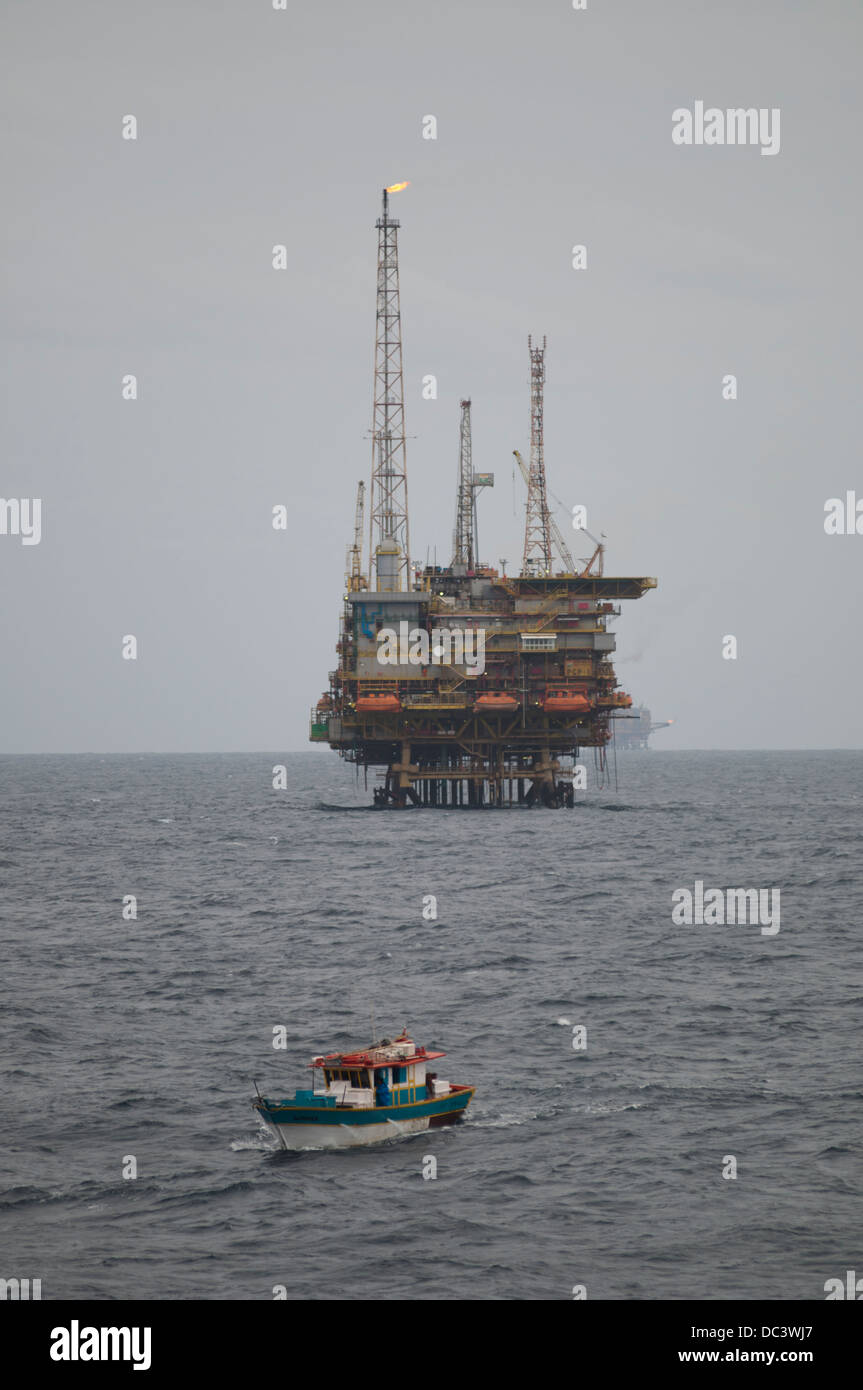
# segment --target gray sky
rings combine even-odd
[[[1,535],[2,752],[289,750],[306,748],[307,716],[334,664],[345,550],[352,533],[356,480],[369,476],[376,240],[381,185],[410,179],[398,198],[412,552],[450,559],[461,395],[472,396],[474,467],[496,473],[496,490],[480,495],[480,548],[487,561],[520,564],[524,490],[510,451],[528,448],[528,333],[547,335],[546,454],[549,488],[607,534],[607,573],[657,576],[660,585],[616,622],[622,684],[675,727],[656,736],[657,748],[861,747],[861,537],[825,535],[824,501],[863,487],[859,442],[861,10],[856,1],[589,0],[585,13],[565,1],[331,0],[274,11],[270,0],[6,2],[3,18],[5,149],[3,444],[0,496],[42,498],[43,540],[33,547]],[[781,108],[781,148],[673,145],[672,110],[706,106]],[[121,400],[123,374],[138,375],[139,400]],[[271,529],[271,508],[287,503],[289,531]],[[288,245],[289,269],[271,269],[273,244]],[[588,245],[588,269],[571,269],[573,244]],[[724,374],[737,374],[739,399],[722,400]],[[422,400],[422,376],[437,375],[438,400]],[[120,138],[124,115],[137,116],[138,141]],[[126,633],[139,639],[138,661],[120,657]],[[738,660],[722,660],[724,635],[738,637]],[[422,117],[437,118],[438,139],[422,139]]]

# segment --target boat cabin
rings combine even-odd
[[[404,1033],[394,1040],[384,1039],[364,1050],[346,1054],[331,1054],[315,1057],[312,1063],[314,1096],[334,1099],[337,1106],[356,1107],[397,1107],[450,1093],[450,1083],[440,1080],[428,1065],[447,1054],[416,1047],[412,1039]]]

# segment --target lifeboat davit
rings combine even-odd
[[[518,709],[518,701],[512,696],[503,692],[488,692],[478,696],[474,704],[474,709],[479,712],[488,713],[509,713]]]
[[[395,712],[401,709],[401,700],[396,694],[384,692],[370,692],[357,697],[356,705],[357,711],[362,713]]]
[[[542,703],[544,710],[548,713],[576,714],[589,712],[590,702],[586,695],[569,690],[547,691]]]

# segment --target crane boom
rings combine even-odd
[[[358,484],[353,545],[349,552],[349,572],[347,576],[347,586],[350,591],[356,591],[367,587],[366,580],[362,573],[362,535],[364,516],[364,505],[365,483],[361,480]]]

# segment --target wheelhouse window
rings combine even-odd
[[[360,1089],[369,1087],[369,1073],[365,1070],[332,1068],[334,1069],[324,1069],[324,1080],[327,1087],[334,1083],[346,1083],[353,1088]]]

